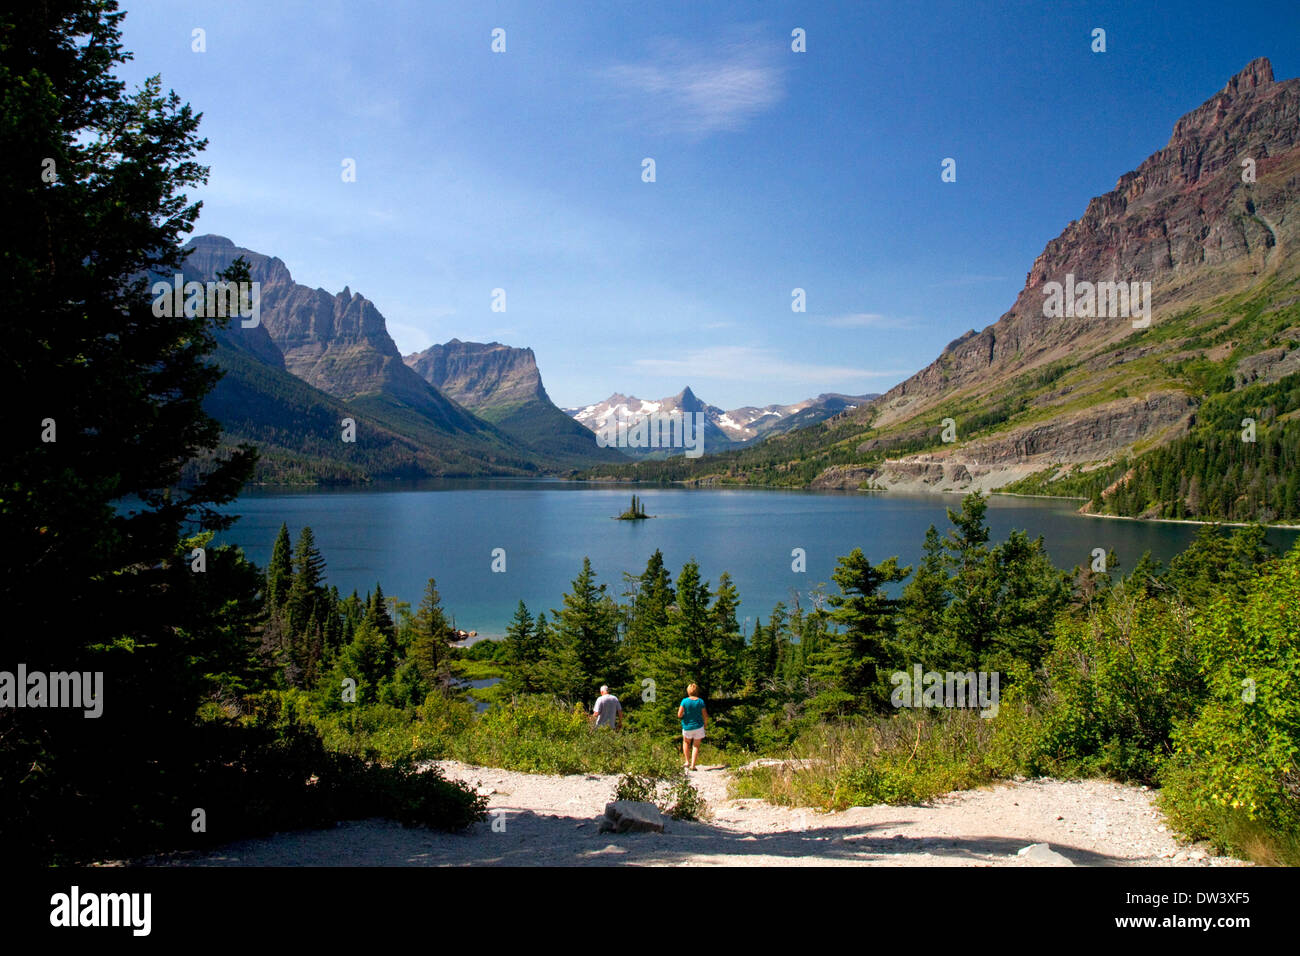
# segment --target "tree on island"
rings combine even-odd
[[[641,520],[651,517],[645,512],[643,504],[637,495],[633,495],[630,508],[618,516],[618,520]]]

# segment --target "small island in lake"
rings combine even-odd
[[[637,495],[633,495],[630,508],[621,514],[615,517],[619,520],[642,520],[654,517],[649,515],[645,512],[643,504]]]

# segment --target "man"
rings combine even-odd
[[[617,697],[609,693],[608,685],[602,685],[600,689],[601,695],[595,702],[592,713],[592,719],[596,728],[606,728],[621,729],[623,710]]]

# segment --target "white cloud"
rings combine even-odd
[[[624,104],[630,121],[638,125],[651,125],[667,131],[679,131],[702,135],[717,131],[741,129],[749,120],[784,99],[783,71],[765,61],[765,51],[756,32],[735,41],[687,43],[679,40],[660,41],[649,59],[635,63],[621,63],[604,69],[600,74],[614,85]]]

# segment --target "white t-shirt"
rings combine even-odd
[[[606,726],[613,727],[616,721],[616,715],[622,712],[621,704],[616,696],[609,694],[604,694],[597,699],[593,708],[593,712],[596,716],[596,727]]]

